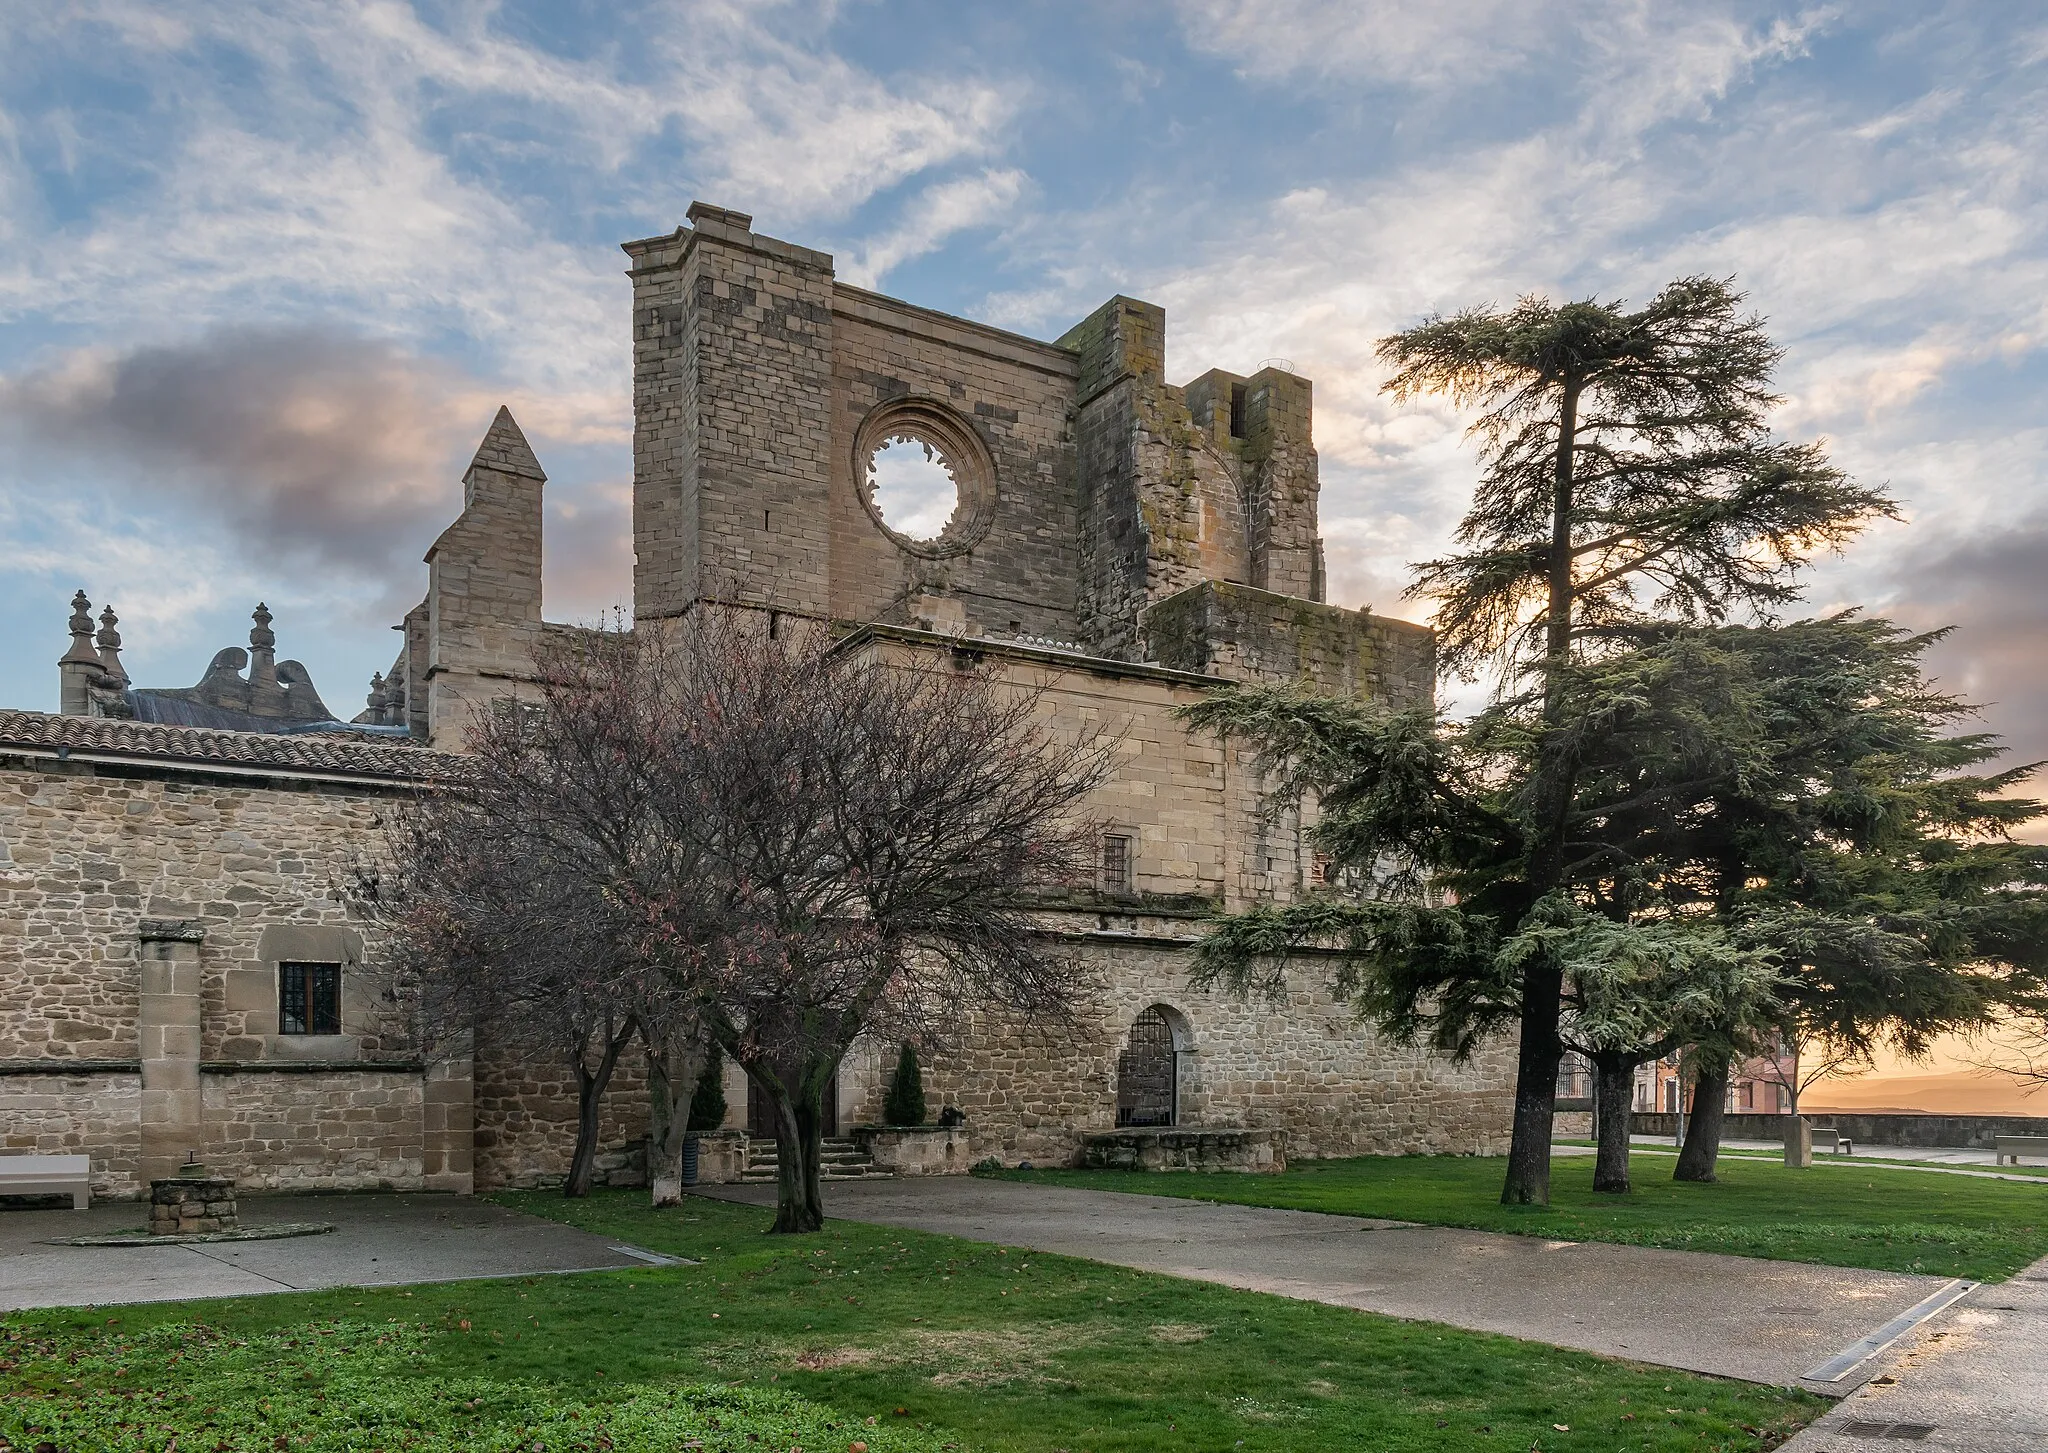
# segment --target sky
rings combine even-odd
[[[1474,455],[1452,408],[1384,399],[1374,341],[1433,312],[1536,294],[1640,301],[1676,275],[1735,276],[1786,349],[1775,426],[1899,497],[1904,515],[1810,572],[1811,610],[1855,606],[1954,631],[1935,664],[2026,756],[2048,756],[2042,657],[2048,566],[2048,13],[2030,5],[1656,3],[1652,0],[1277,0],[962,6],[944,3],[401,3],[397,0],[14,0],[0,29],[0,475],[0,703],[53,709],[70,592],[116,606],[138,684],[188,685],[265,600],[281,641],[344,716],[397,647],[388,629],[425,588],[421,555],[458,508],[460,471],[500,401],[510,404],[549,472],[547,614],[587,620],[630,600],[627,286],[617,242],[671,230],[697,197],[754,214],[758,230],[830,251],[844,280],[1046,338],[1120,290],[1166,306],[1170,378],[1284,358],[1314,380],[1332,599],[1405,615],[1406,565],[1443,547],[1471,489]]]
[[[461,470],[501,402],[510,405],[547,469],[547,616],[584,621],[630,602],[628,289],[618,242],[673,230],[694,198],[752,213],[759,231],[831,252],[844,280],[1038,337],[1054,337],[1117,291],[1165,306],[1171,380],[1283,358],[1314,381],[1332,600],[1415,617],[1406,567],[1443,549],[1472,489],[1474,457],[1454,409],[1383,398],[1375,340],[1432,313],[1535,294],[1642,301],[1675,276],[1734,276],[1786,351],[1774,426],[1898,497],[1902,515],[1810,571],[1807,611],[1855,607],[1953,631],[1931,659],[2025,761],[2048,755],[2048,11],[2037,5],[1885,0],[1813,5],[1641,0],[1191,0],[1184,4],[755,3],[9,0],[0,36],[0,704],[54,710],[71,591],[115,604],[138,685],[190,685],[266,601],[280,641],[345,717],[398,648],[389,628],[424,591],[422,554],[459,507]]]

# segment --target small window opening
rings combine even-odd
[[[1245,415],[1247,396],[1247,385],[1240,383],[1231,385],[1230,396],[1230,437],[1241,439],[1245,437]]]
[[[768,639],[773,640],[779,639],[779,632],[780,612],[770,610],[768,621]]]
[[[336,1035],[340,1033],[340,965],[331,963],[285,963],[280,965],[279,1030],[280,1035]]]
[[[1102,839],[1102,889],[1108,892],[1129,892],[1131,885],[1131,838],[1124,834],[1105,834]]]

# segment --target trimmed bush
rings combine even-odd
[[[689,1108],[686,1132],[695,1134],[716,1131],[722,1126],[727,1112],[727,1104],[723,1090],[723,1054],[715,1042],[694,1090]]]
[[[893,1126],[907,1126],[922,1125],[926,1119],[926,1108],[920,1067],[913,1047],[906,1042],[902,1047],[896,1069],[884,1100],[884,1122]]]

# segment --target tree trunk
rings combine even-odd
[[[1535,787],[1537,814],[1527,877],[1532,906],[1563,884],[1567,823],[1574,785],[1575,767],[1558,744],[1563,739],[1564,672],[1570,661],[1575,593],[1571,548],[1574,517],[1574,450],[1579,384],[1567,381],[1560,397],[1547,580],[1544,723],[1546,731]],[[1563,1053],[1558,1031],[1562,994],[1562,967],[1546,953],[1524,970],[1515,1110],[1507,1173],[1501,1197],[1502,1204],[1548,1204],[1551,1142],[1558,1066]]]
[[[671,1032],[645,1035],[649,1075],[650,1120],[647,1144],[647,1169],[653,1207],[674,1207],[682,1201],[682,1165],[691,1101],[708,1056],[708,1046],[701,1036]]]
[[[1551,1140],[1555,1103],[1556,1078],[1563,1051],[1558,1032],[1563,972],[1555,960],[1547,956],[1525,970],[1513,1129],[1506,1180],[1501,1197],[1502,1204],[1547,1204],[1549,1199]]]
[[[1623,1056],[1594,1055],[1597,1147],[1593,1186],[1596,1192],[1623,1194],[1630,1192],[1630,1141],[1634,1063]]]
[[[1697,1056],[1691,1114],[1673,1178],[1683,1181],[1711,1182],[1716,1179],[1716,1164],[1723,1123],[1731,1067],[1729,1057],[1723,1053],[1702,1051]]]
[[[774,1104],[778,1163],[778,1210],[769,1234],[797,1234],[821,1231],[825,1218],[822,1198],[821,1153],[822,1127],[821,1121],[823,1076],[812,1073],[798,1077],[797,1093],[792,1096],[775,1076],[766,1077],[761,1082]]]
[[[594,1071],[586,1064],[586,1055],[579,1051],[575,1063],[579,1096],[577,1138],[564,1191],[566,1197],[579,1198],[589,1195],[594,1177],[594,1164],[600,1127],[601,1102],[620,1056],[635,1034],[635,1027],[630,1021],[614,1033],[607,1025],[603,1052]]]

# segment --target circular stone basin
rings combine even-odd
[[[315,1235],[335,1231],[333,1223],[280,1223],[275,1225],[189,1234],[153,1233],[146,1229],[49,1239],[42,1244],[90,1247],[149,1246],[267,1240]]]

